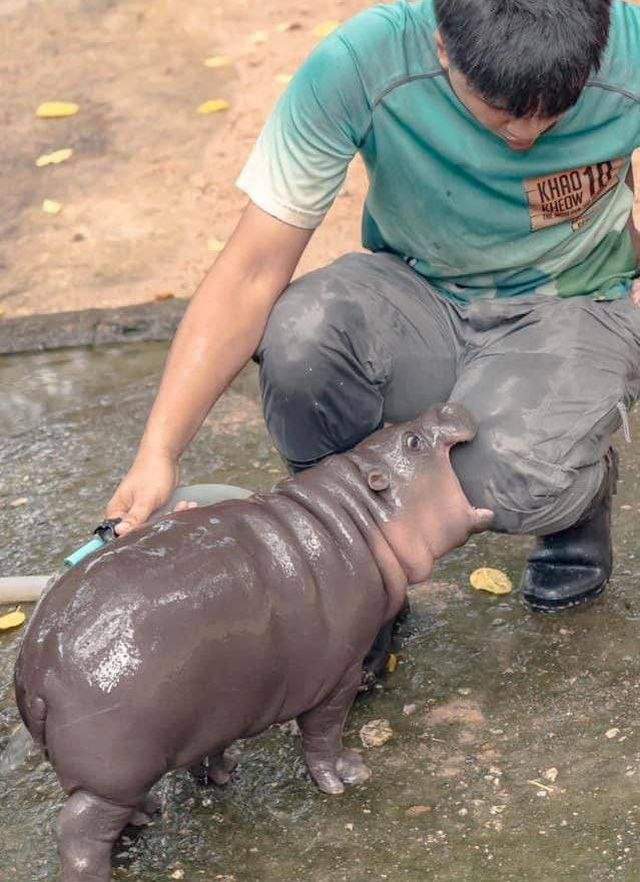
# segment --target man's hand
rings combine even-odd
[[[166,503],[177,486],[179,477],[179,468],[177,462],[165,454],[141,451],[132,467],[122,481],[108,505],[105,514],[107,518],[122,518],[122,522],[116,526],[116,533],[121,536],[145,523],[153,512]],[[184,508],[190,507],[188,503],[184,503],[179,507]]]
[[[198,430],[214,403],[254,353],[263,334],[272,307],[289,282],[313,231],[294,227],[276,219],[250,202],[245,210],[232,236],[191,300],[172,345],[158,393],[134,464],[121,483],[105,511],[108,518],[123,518],[116,530],[122,535],[146,522],[152,513],[167,502],[178,483],[178,463],[181,455]],[[179,510],[190,506],[182,503]]]
[[[633,152],[631,161],[633,184],[634,201],[632,212],[632,220],[636,232],[640,237],[640,147]],[[631,293],[631,300],[636,307],[640,307],[640,278],[634,281]]]

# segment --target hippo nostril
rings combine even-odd
[[[458,420],[462,419],[467,420],[469,416],[465,409],[460,405],[453,403],[446,403],[440,407],[439,411],[441,417]]]

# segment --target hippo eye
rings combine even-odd
[[[405,437],[404,442],[407,449],[413,452],[417,452],[424,449],[424,442],[422,438],[418,435],[414,433],[408,433]]]

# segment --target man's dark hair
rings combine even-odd
[[[563,113],[576,103],[590,75],[599,69],[609,32],[611,0],[435,0],[435,8],[440,30],[451,64],[464,75],[473,89],[489,103],[504,109],[515,117],[533,116],[550,117]]]

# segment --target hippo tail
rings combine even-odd
[[[18,690],[16,690],[20,714],[25,725],[33,739],[46,753],[45,729],[47,713],[47,708],[45,700],[41,696],[36,696],[29,701],[21,700],[18,696]]]
[[[45,728],[47,712],[47,707],[43,698],[37,696],[32,700],[29,710],[28,719],[25,723],[32,737],[39,745],[42,749],[46,751],[45,734]]]
[[[16,666],[14,677],[16,700],[21,717],[25,725],[34,740],[42,749],[46,750],[45,731],[47,712],[47,706],[45,700],[38,693],[38,689],[27,688],[26,684],[28,680],[23,669],[24,656],[21,649]]]

